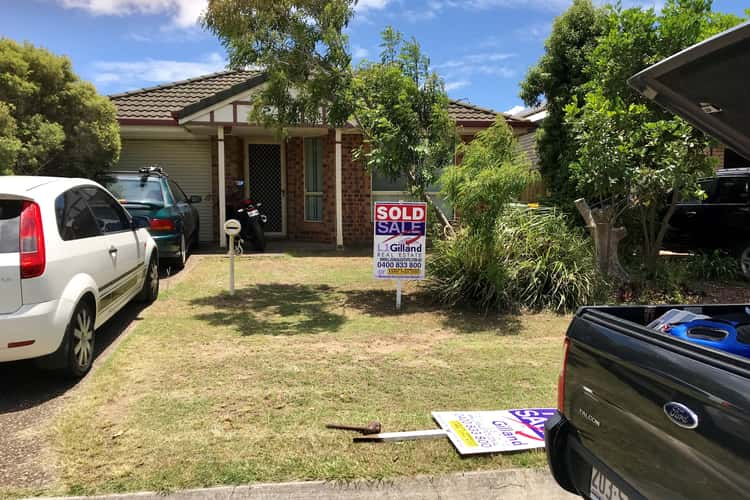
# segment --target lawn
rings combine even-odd
[[[365,423],[378,418],[387,431],[435,428],[430,411],[554,406],[563,334],[570,318],[547,314],[495,317],[440,310],[412,284],[407,287],[403,313],[394,313],[394,284],[371,279],[371,258],[333,254],[242,258],[237,265],[238,292],[233,298],[226,294],[227,259],[207,256],[182,281],[165,291],[119,348],[72,396],[52,433],[59,464],[61,493],[87,494],[139,490],[161,490],[248,482],[317,479],[342,480],[509,467],[542,467],[545,461],[543,451],[461,459],[447,440],[389,443],[353,444],[349,433],[324,429],[326,422]]]

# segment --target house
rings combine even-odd
[[[531,162],[533,168],[538,168],[538,158],[536,150],[536,129],[547,115],[546,102],[541,105],[524,109],[514,114],[513,117],[517,119],[530,121],[534,126],[529,128],[527,133],[522,134],[518,136],[519,145],[525,151]],[[732,150],[721,144],[716,144],[710,148],[706,154],[717,159],[717,169],[738,168],[750,168],[750,160],[744,158]]]
[[[274,130],[247,122],[251,97],[266,81],[265,73],[250,71],[225,71],[190,79],[109,96],[117,109],[117,116],[121,129],[122,147],[119,169],[134,169],[157,163],[191,195],[201,195],[204,201],[197,205],[201,217],[200,236],[202,241],[224,244],[222,229],[227,191],[234,186],[233,180],[244,180],[244,195],[261,203],[268,218],[266,229],[269,235],[296,240],[326,243],[339,246],[367,243],[372,240],[372,202],[380,200],[395,200],[408,198],[403,184],[368,174],[360,163],[352,159],[352,152],[362,144],[362,134],[353,126],[335,129],[323,125],[290,128],[285,140],[279,140]],[[498,113],[463,102],[451,101],[449,110],[464,141],[494,123]],[[534,126],[529,120],[504,116],[519,136]]]

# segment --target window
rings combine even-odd
[[[750,168],[750,161],[727,147],[724,152],[724,165],[723,165],[725,169],[734,168]]]
[[[720,179],[717,199],[716,199],[715,203],[734,204],[744,204],[748,202],[748,181],[744,178],[730,178],[726,179]]]
[[[0,254],[5,253],[15,253],[19,252],[19,228],[20,216],[23,205],[23,201],[13,200],[0,200]]]
[[[78,190],[74,189],[59,195],[55,202],[55,209],[59,234],[63,240],[67,241],[98,236],[100,233],[96,220],[91,211],[84,198]]]
[[[168,182],[174,198],[176,203],[188,203],[187,197],[177,183],[170,179]]]
[[[407,187],[407,182],[405,177],[400,177],[394,180],[386,177],[374,171],[372,174],[372,205],[371,209],[374,210],[374,202],[381,202],[410,201],[419,201],[410,194]],[[437,182],[427,187],[427,192],[431,194],[432,198],[448,217],[452,216],[453,210],[440,195],[440,184]],[[442,172],[438,172],[438,178]]]
[[[85,199],[93,214],[99,229],[104,233],[112,233],[121,231],[130,230],[130,220],[124,210],[118,202],[100,188],[93,187],[88,187],[80,188],[80,192]]]
[[[319,138],[304,138],[304,187],[305,191],[304,216],[306,221],[321,221],[323,209],[323,153],[322,140]]]
[[[141,176],[110,176],[101,183],[123,204],[142,204],[164,206],[164,199],[162,189],[161,180],[155,177]]]

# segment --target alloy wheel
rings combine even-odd
[[[159,286],[158,264],[155,260],[150,264],[149,275],[151,294],[151,296],[154,297],[158,294]]]
[[[184,234],[181,237],[180,245],[181,257],[181,261],[183,267],[186,263],[187,257],[186,242]]]
[[[74,343],[73,347],[75,359],[80,368],[84,368],[89,365],[93,354],[93,337],[94,333],[92,317],[86,308],[81,308],[77,314],[73,331]]]

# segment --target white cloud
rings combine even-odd
[[[64,8],[84,10],[94,15],[107,15],[122,16],[135,14],[154,15],[165,14],[170,16],[173,28],[190,28],[195,26],[201,13],[205,10],[208,0],[57,0]]]
[[[467,10],[481,11],[502,8],[521,8],[529,10],[539,10],[557,13],[561,13],[570,6],[571,0],[429,0],[424,8],[419,11],[407,11],[407,15],[411,20],[426,19],[430,19],[435,17],[442,11],[449,8],[455,8]]]
[[[477,68],[481,67],[483,65],[506,60],[515,56],[514,54],[508,53],[489,52],[485,53],[469,54],[457,59],[452,59],[442,63],[434,65],[434,68],[439,69],[454,69]]]
[[[511,108],[505,111],[504,113],[512,115],[514,115],[526,109],[525,106],[521,105],[516,105]]]
[[[359,0],[356,6],[356,11],[377,10],[381,10],[385,8],[392,0]]]
[[[369,56],[369,50],[360,46],[356,45],[355,44],[352,48],[352,54],[354,59],[363,59]]]
[[[445,90],[449,92],[455,90],[471,85],[471,81],[467,80],[456,80],[458,81],[453,81],[445,83]]]
[[[469,54],[440,63],[433,66],[447,81],[456,81],[465,80],[467,76],[475,74],[505,78],[510,78],[516,75],[516,71],[502,62],[514,57],[515,54],[500,52],[484,52],[486,53]]]
[[[99,61],[94,63],[94,69],[96,73],[93,78],[96,83],[107,85],[112,84],[124,85],[131,84],[152,84],[176,81],[224,70],[228,63],[219,53],[213,53],[199,61],[182,61],[151,59],[136,61]]]
[[[544,22],[540,23],[535,23],[518,29],[514,32],[518,38],[525,40],[544,40],[548,38],[552,30],[552,22]]]

